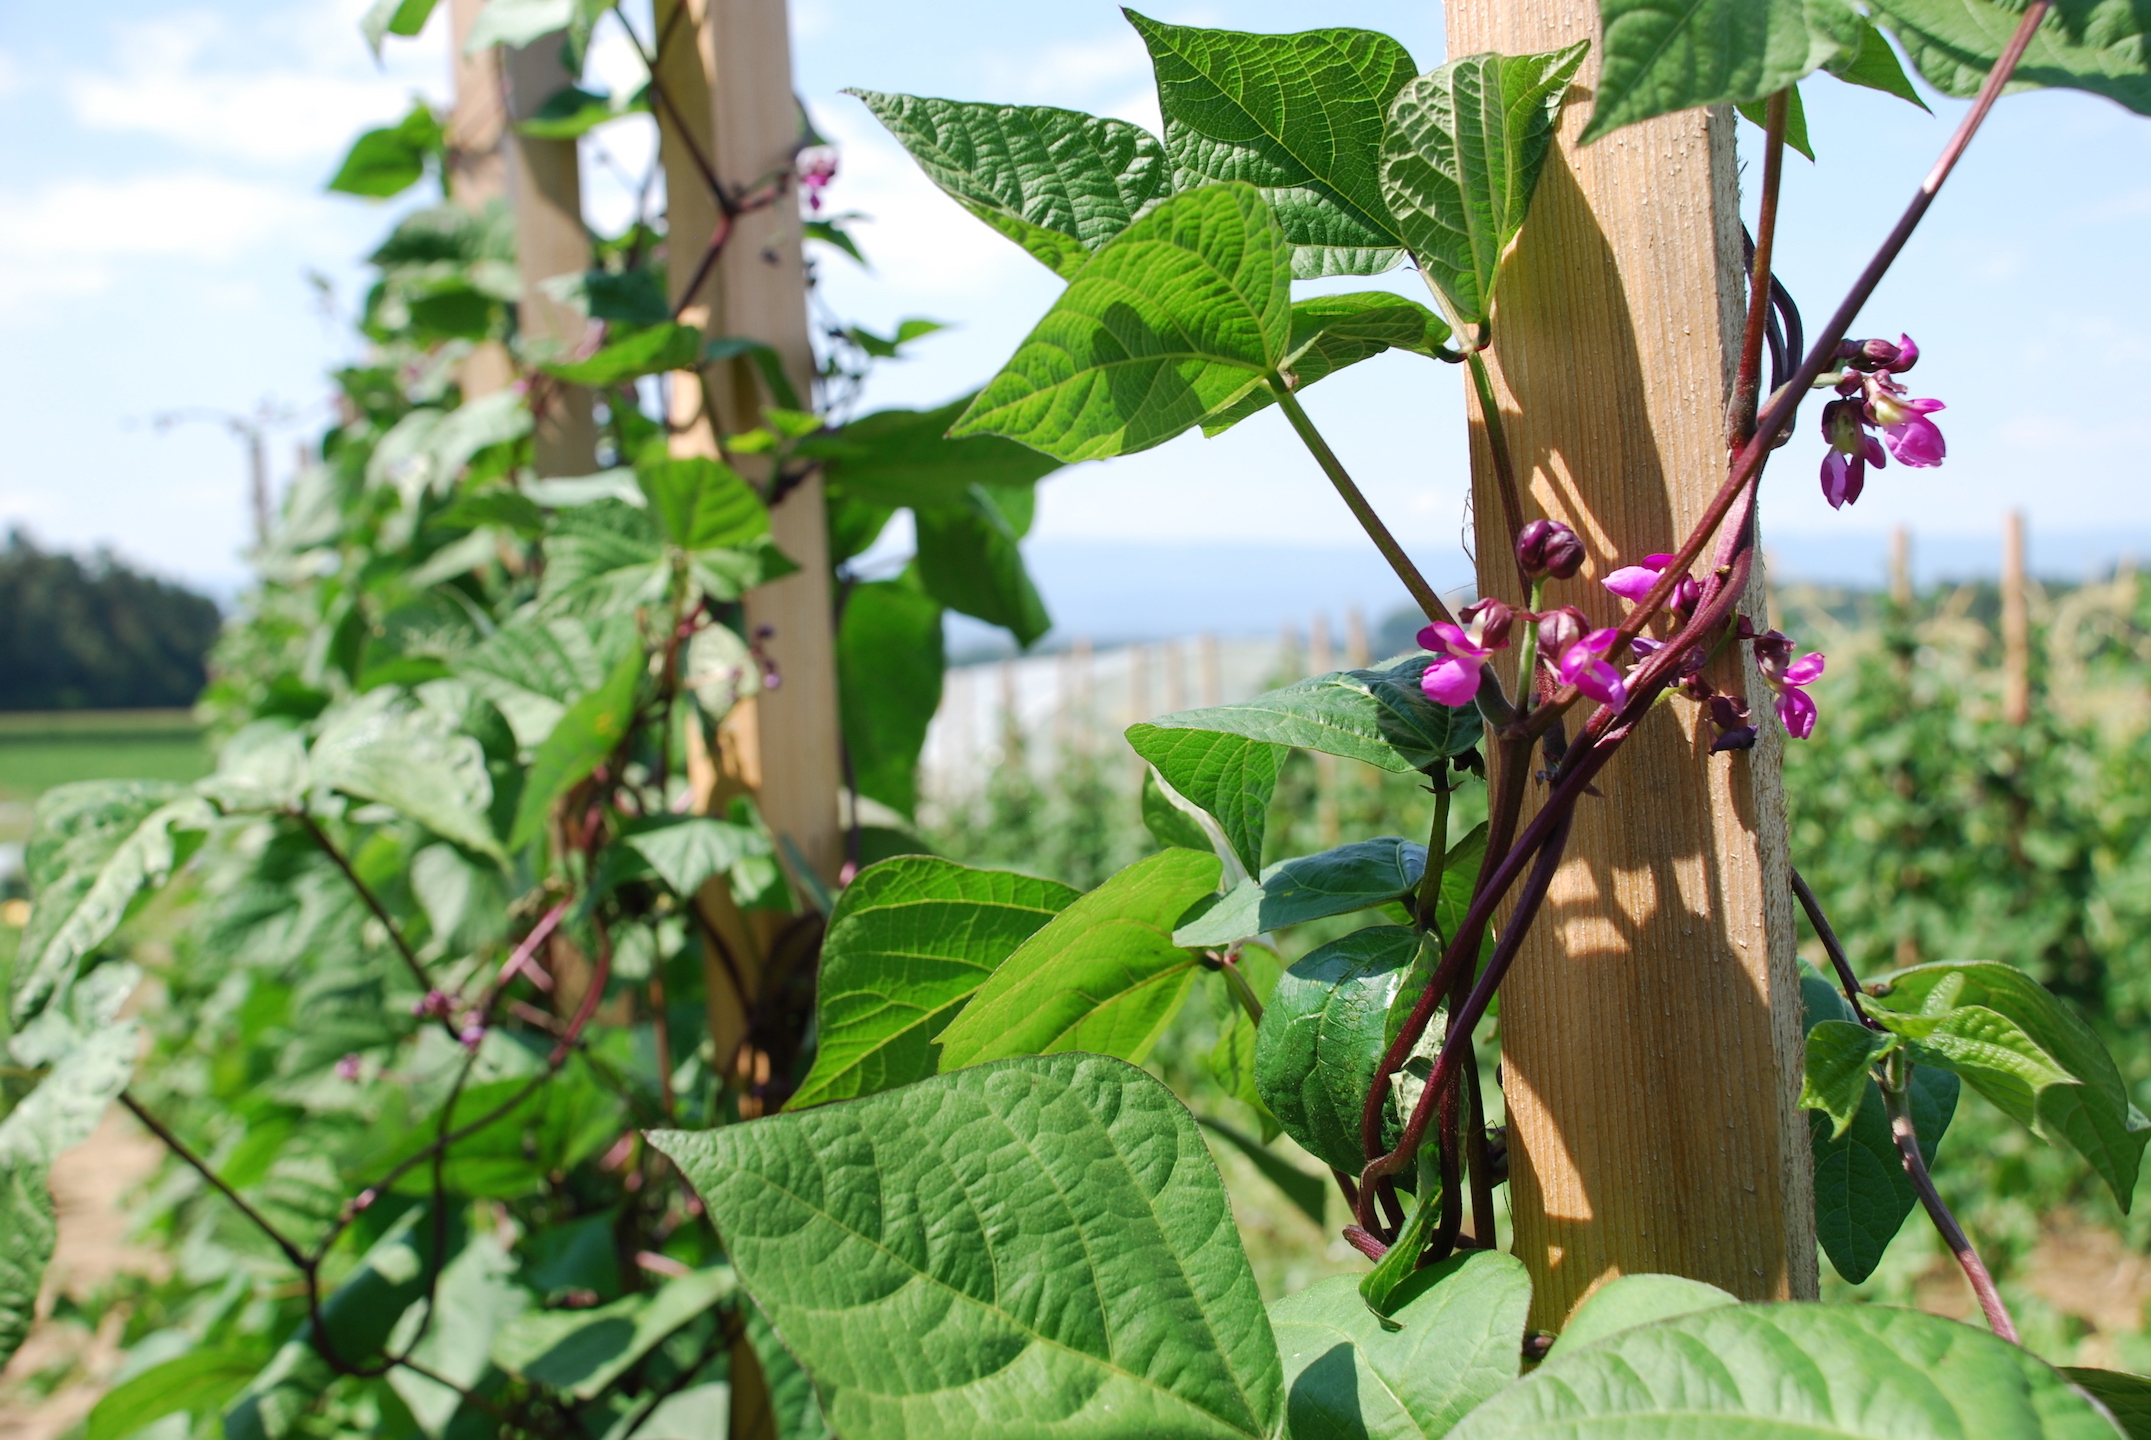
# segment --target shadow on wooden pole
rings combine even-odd
[[[1751,752],[1713,756],[1693,705],[1676,702],[1652,712],[1579,809],[1568,857],[1502,996],[1501,1025],[1517,1253],[1533,1272],[1533,1325],[1554,1330],[1594,1287],[1622,1273],[1671,1272],[1715,1283],[1749,1300],[1813,1296],[1817,1283],[1807,1122],[1796,1106],[1802,1042],[1777,725],[1764,719],[1764,742]],[[1532,514],[1574,524],[1602,568],[1675,547],[1726,473],[1725,418],[1744,302],[1732,112],[1689,111],[1619,131],[1586,150],[1574,144],[1591,107],[1599,8],[1590,0],[1446,0],[1450,54],[1540,52],[1592,39],[1493,318],[1495,388]],[[1478,574],[1510,604],[1522,602],[1482,424],[1474,423]],[[1595,582],[1601,567],[1548,593],[1611,624],[1622,607]],[[1710,672],[1719,689],[1744,690],[1758,715],[1770,704],[1743,650]],[[1760,573],[1747,610],[1763,614]]]
[[[2030,719],[2030,656],[2025,541],[2025,518],[2022,510],[2012,510],[2005,516],[2001,578],[2001,625],[2004,655],[2003,719],[2009,724],[2023,726]]]

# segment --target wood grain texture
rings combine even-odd
[[[1676,1273],[1715,1283],[1749,1300],[1813,1296],[1817,1284],[1807,1126],[1796,1106],[1802,1038],[1787,865],[1780,729],[1763,719],[1764,743],[1746,754],[1708,756],[1712,730],[1692,702],[1676,698],[1650,714],[1582,803],[1567,858],[1502,996],[1503,1078],[1508,1112],[1516,1251],[1534,1273],[1533,1325],[1557,1329],[1592,1288],[1622,1273]],[[1596,56],[1585,61],[1496,306],[1492,362],[1496,393],[1524,487],[1524,519],[1547,514],[1576,526],[1594,557],[1584,576],[1549,587],[1548,604],[1573,603],[1609,624],[1623,607],[1594,581],[1610,569],[1674,547],[1725,475],[1724,414],[1738,348],[1743,293],[1732,112],[1690,111],[1622,130],[1583,150],[1574,143],[1589,113]],[[1543,52],[1598,33],[1591,0],[1445,0],[1450,54]],[[1511,539],[1475,406],[1473,472],[1479,572],[1493,592],[1518,603]],[[1719,661],[1711,679],[1767,712],[1769,698],[1744,651]],[[1760,576],[1748,611],[1762,615]]]
[[[494,203],[505,203],[507,185],[504,153],[505,111],[497,52],[490,50],[474,56],[466,53],[466,40],[486,0],[450,0],[451,36],[450,68],[454,98],[445,136],[448,192],[454,203],[481,215]],[[460,368],[460,384],[467,400],[503,390],[514,378],[513,365],[504,345],[488,339],[477,344]]]

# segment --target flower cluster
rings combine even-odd
[[[1908,467],[1938,467],[1947,453],[1943,435],[1928,415],[1947,407],[1940,400],[1912,397],[1895,377],[1914,366],[1920,351],[1908,335],[1893,343],[1877,339],[1842,342],[1838,357],[1846,365],[1835,386],[1838,398],[1823,406],[1821,430],[1829,445],[1821,466],[1821,488],[1834,509],[1856,501],[1863,491],[1867,466],[1884,467],[1890,454]]]
[[[795,167],[802,190],[812,210],[818,212],[822,209],[824,192],[838,172],[838,154],[833,146],[816,145],[803,148],[797,156]]]

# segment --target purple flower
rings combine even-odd
[[[363,1064],[361,1056],[355,1052],[347,1054],[336,1062],[334,1070],[338,1078],[347,1082],[356,1083],[361,1079]]]
[[[1880,372],[1870,381],[1866,414],[1879,427],[1892,455],[1905,465],[1917,468],[1939,467],[1946,455],[1946,444],[1940,429],[1926,416],[1947,407],[1940,400],[1909,397],[1887,372]]]
[[[813,210],[818,211],[822,208],[823,193],[838,171],[838,154],[832,146],[809,146],[800,151],[796,161],[796,169],[802,188]]]
[[[1587,633],[1568,645],[1561,655],[1556,668],[1562,683],[1575,685],[1582,693],[1602,703],[1618,706],[1626,702],[1626,691],[1622,676],[1605,658],[1614,645],[1619,633],[1614,629],[1604,628]]]
[[[1673,553],[1659,552],[1645,556],[1641,563],[1615,570],[1601,582],[1605,589],[1632,603],[1641,603],[1660,579],[1664,571],[1677,557]],[[1691,612],[1700,598],[1700,587],[1691,576],[1684,575],[1675,589],[1672,599],[1673,609],[1684,614]]]
[[[1762,677],[1777,695],[1776,710],[1789,735],[1803,740],[1811,736],[1817,719],[1817,707],[1805,689],[1824,673],[1826,658],[1821,652],[1812,652],[1793,660],[1790,640],[1780,632],[1772,630],[1753,639],[1754,652]]]
[[[1508,644],[1514,613],[1505,603],[1489,598],[1461,612],[1469,629],[1446,622],[1434,622],[1418,631],[1419,645],[1440,657],[1421,674],[1421,689],[1428,697],[1445,706],[1457,707],[1470,703],[1477,692],[1484,660]]]
[[[1573,577],[1581,567],[1586,554],[1583,543],[1570,526],[1560,521],[1538,519],[1527,523],[1518,533],[1516,548],[1517,557],[1526,574],[1534,578],[1544,575],[1563,580]]]
[[[1822,432],[1830,447],[1821,464],[1821,482],[1824,494],[1835,509],[1856,501],[1863,490],[1867,466],[1882,467],[1888,462],[1885,451],[1907,466],[1927,469],[1941,464],[1947,452],[1942,432],[1928,416],[1947,407],[1940,400],[1912,397],[1894,375],[1912,367],[1919,357],[1919,348],[1907,335],[1894,344],[1883,340],[1843,341],[1838,354],[1848,367],[1835,387],[1839,398],[1826,404],[1821,415]]]
[[[482,1024],[468,1023],[459,1031],[458,1038],[461,1044],[468,1049],[476,1049],[483,1040],[486,1032]]]
[[[1855,399],[1843,398],[1826,403],[1822,415],[1823,434],[1830,444],[1821,465],[1822,492],[1834,509],[1857,501],[1864,488],[1866,467],[1871,464],[1880,469],[1888,462],[1880,441],[1865,429],[1863,406]]]

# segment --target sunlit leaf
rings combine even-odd
[[[2010,88],[2067,87],[2099,94],[2143,115],[2151,112],[2151,16],[2137,0],[2065,0],[2050,10],[2013,74]],[[2021,17],[2021,8],[1988,0],[1872,0],[1873,16],[1898,39],[1920,74],[1945,94],[1963,97],[1975,94],[2013,35]]]
[[[1287,970],[1266,1007],[1256,1047],[1256,1083],[1263,1102],[1301,1146],[1332,1167],[1356,1175],[1366,1161],[1361,1139],[1361,1112],[1385,1045],[1385,1024],[1390,1004],[1419,944],[1417,933],[1406,927],[1376,925],[1316,949]]]
[[[1176,942],[1195,947],[1214,947],[1289,925],[1369,908],[1398,899],[1416,887],[1425,868],[1426,848],[1394,836],[1350,843],[1313,855],[1278,862],[1264,870],[1259,881],[1242,882],[1216,906],[1178,930]]]
[[[1596,102],[1581,139],[1588,144],[1622,126],[1692,107],[1763,98],[1799,80],[1839,53],[1840,46],[1824,29],[1810,27],[1809,9],[1817,0],[1600,0],[1602,35]]]
[[[1136,753],[1155,767],[1173,789],[1216,819],[1242,865],[1250,872],[1259,871],[1269,808],[1286,753],[1284,747],[1220,730],[1174,727],[1166,716],[1166,725],[1143,723],[1128,727],[1127,740]]]

